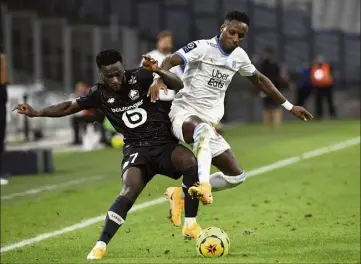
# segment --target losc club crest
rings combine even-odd
[[[131,77],[129,81],[129,84],[133,84],[137,83],[136,77],[134,75],[132,76]]]
[[[138,90],[130,90],[129,94],[128,95],[131,100],[135,100],[139,98],[139,94]]]

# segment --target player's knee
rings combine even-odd
[[[234,167],[236,168],[233,168],[230,170],[226,172],[223,172],[227,175],[232,177],[236,177],[244,173],[245,172],[241,169],[243,168],[238,167]]]
[[[188,184],[187,185],[193,185],[194,182],[198,181],[198,173],[197,160],[191,151],[186,155],[182,155],[182,156],[178,158],[178,161],[176,165],[176,169],[183,175],[183,182]],[[188,148],[187,151],[188,153]]]
[[[194,168],[196,169],[197,165],[197,160],[195,156],[194,156],[192,152],[191,153],[190,155],[184,155],[181,162],[180,166],[182,170],[188,170]]]
[[[188,168],[197,166],[197,161],[192,151],[185,147],[186,146],[178,145],[172,153],[171,158],[172,163],[174,167],[175,167],[177,171],[183,171],[183,170]]]
[[[203,123],[198,124],[195,128],[194,130],[193,137],[194,138],[198,137],[200,135],[208,134],[210,135],[212,133],[213,129],[209,124],[203,122]]]
[[[194,130],[193,136],[193,140],[195,144],[203,144],[201,145],[209,144],[210,139],[212,134],[213,129],[209,124],[205,123],[199,123]]]
[[[134,186],[129,186],[123,185],[122,191],[121,191],[119,195],[128,198],[132,203],[136,203],[135,202],[137,198],[141,192],[142,190],[141,188],[137,188]]]
[[[172,161],[173,165],[177,171],[183,175],[183,180],[184,184],[186,182],[191,184],[191,186],[194,182],[198,181],[198,171],[197,160],[193,153],[187,148],[183,146],[180,146],[176,148],[176,149],[172,154]]]
[[[185,142],[187,143],[191,143],[195,142],[202,134],[203,137],[210,138],[213,128],[208,124],[204,122],[200,119],[197,117],[193,116],[183,123],[182,127],[183,137]]]

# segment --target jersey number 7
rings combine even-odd
[[[137,153],[134,153],[130,155],[130,161],[126,161],[123,166],[123,169],[127,167],[129,164],[129,163],[132,164],[134,163],[138,155],[138,151]]]

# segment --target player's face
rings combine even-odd
[[[100,71],[101,77],[104,83],[111,88],[116,91],[120,89],[124,80],[124,74],[125,72],[123,64],[120,62],[116,62],[116,63],[106,66],[101,66]]]
[[[170,53],[172,49],[172,38],[169,36],[165,37],[164,37],[160,39],[159,40],[157,44],[158,46],[158,50],[159,50],[163,53]]]
[[[244,38],[248,31],[248,26],[244,23],[234,20],[230,22],[222,25],[221,29],[220,42],[221,46],[225,51],[230,52],[231,52],[236,48],[241,45],[242,42]]]

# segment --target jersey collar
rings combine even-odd
[[[216,42],[217,46],[217,47],[221,53],[221,54],[225,56],[229,56],[230,54],[231,53],[226,53],[221,47],[219,43],[219,37],[221,36],[217,35],[214,37],[214,38]]]

